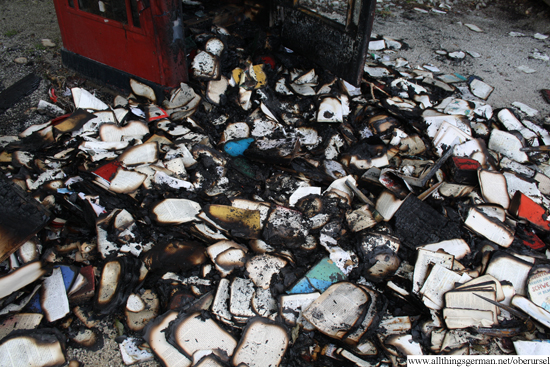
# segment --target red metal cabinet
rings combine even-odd
[[[181,0],[54,0],[64,46],[62,54],[64,64],[82,74],[110,85],[128,89],[129,77],[138,77],[154,87],[176,87],[188,78],[184,45],[184,26]],[[360,85],[373,21],[376,0],[334,0],[326,10],[319,0],[269,0],[271,11],[271,24],[281,25],[281,37],[284,44],[354,85]],[[229,1],[221,1],[220,6]]]
[[[57,15],[63,42],[62,56],[64,64],[84,75],[114,86],[128,86],[128,78],[133,77],[155,84],[159,87],[178,87],[179,83],[187,81],[187,71],[184,47],[184,28],[182,22],[181,0],[54,0]]]

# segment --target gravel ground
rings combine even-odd
[[[399,51],[397,55],[408,60],[411,67],[427,64],[435,65],[445,74],[458,73],[466,77],[475,75],[495,88],[486,102],[494,108],[509,107],[514,102],[521,102],[539,111],[533,119],[541,121],[550,114],[550,106],[540,94],[540,89],[550,89],[549,62],[532,58],[533,53],[537,50],[544,55],[550,54],[550,38],[543,40],[535,39],[534,35],[538,33],[546,35],[550,34],[550,18],[548,14],[549,7],[543,2],[533,3],[531,8],[521,8],[518,3],[512,8],[504,6],[505,2],[498,6],[494,5],[477,10],[472,10],[464,6],[452,6],[447,14],[434,13],[429,6],[416,4],[406,4],[402,6],[385,1],[379,4],[379,13],[387,16],[379,16],[375,21],[373,33],[400,39],[409,45],[409,49]],[[473,57],[469,54],[461,61],[453,61],[446,57],[435,54],[436,50],[473,52],[478,53],[480,57]],[[537,71],[531,74],[527,74],[517,69],[521,64]],[[482,32],[473,31],[465,25],[472,24],[480,28]],[[511,37],[510,32],[524,33],[524,37]],[[413,8],[431,10],[427,15]],[[438,6],[434,9],[446,10]]]
[[[0,128],[4,134],[13,134],[19,132],[22,127],[26,127],[36,123],[47,121],[47,117],[39,115],[34,110],[40,99],[48,100],[47,90],[51,82],[51,78],[69,72],[62,69],[59,50],[61,46],[61,37],[52,0],[15,0],[11,1],[1,0],[0,5],[0,92],[30,73],[35,73],[43,78],[39,87],[36,91],[0,115]],[[46,47],[42,45],[41,39],[48,39],[55,43],[55,47]],[[19,58],[26,58],[28,62],[21,64],[14,61]]]
[[[455,72],[465,76],[476,75],[495,88],[487,102],[495,108],[508,107],[515,101],[522,102],[540,111],[534,120],[541,122],[550,115],[550,107],[540,95],[540,89],[550,88],[549,62],[528,58],[536,48],[543,54],[550,54],[550,39],[538,40],[532,37],[535,33],[550,34],[550,8],[541,1],[502,1],[486,4],[481,1],[449,2],[450,8],[434,7],[448,12],[443,15],[432,11],[433,3],[379,1],[373,33],[392,37],[403,41],[410,47],[406,50],[400,50],[397,55],[408,60],[412,67],[430,63],[449,73]],[[96,85],[81,79],[61,65],[60,49],[62,44],[52,0],[0,0],[0,92],[31,72],[43,78],[37,90],[0,115],[0,134],[12,135],[31,125],[47,121],[48,117],[36,113],[36,107],[40,99],[48,100],[47,90],[51,86],[58,88],[68,85],[82,84],[84,88],[102,93],[108,92]],[[94,352],[78,348],[69,348],[69,357],[80,361],[87,366],[118,366],[123,365],[115,338],[114,319],[107,318],[100,328],[104,333],[104,346],[100,351]],[[478,58],[467,56],[461,63],[436,55],[435,50],[458,51],[472,51],[481,54]],[[526,74],[516,69],[521,65],[526,65],[537,71],[532,74]],[[470,30],[464,24],[475,24],[481,29],[481,33]],[[52,47],[43,46],[41,39],[48,39],[56,44]],[[524,33],[525,37],[509,37],[511,31]],[[158,366],[157,362],[147,362],[140,366]],[[22,57],[27,58],[26,62],[19,64],[15,60]],[[427,14],[419,12],[414,7],[429,10]]]

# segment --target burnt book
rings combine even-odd
[[[541,264],[534,267],[533,268],[530,273],[527,280],[527,291],[529,298],[533,303],[542,308],[550,312],[550,266]]]
[[[237,342],[233,336],[216,323],[213,319],[206,317],[197,312],[186,315],[181,315],[171,323],[167,331],[167,341],[191,360],[198,359],[200,355],[204,355],[204,351],[209,351],[217,357],[227,362],[234,352],[237,346]]]
[[[153,207],[152,213],[156,221],[163,224],[179,224],[194,221],[196,220],[196,216],[200,213],[201,208],[199,204],[194,201],[186,199],[178,199],[175,198],[171,199],[165,199]]]
[[[40,298],[40,305],[49,323],[60,319],[66,316],[70,312],[68,296],[67,295],[66,286],[64,280],[64,275],[60,267],[56,267],[50,276],[45,279],[42,286]]]
[[[492,171],[484,169],[480,169],[478,172],[478,178],[482,195],[486,202],[501,205],[504,209],[508,209],[510,202],[506,177],[501,173],[496,171]]]
[[[83,88],[76,87],[71,89],[74,104],[76,108],[102,111],[104,110],[108,110],[110,107],[92,94]]]
[[[454,262],[454,256],[443,252],[435,252],[420,248],[417,253],[417,259],[414,267],[413,278],[413,293],[418,294],[423,286],[431,270],[435,265],[439,265],[449,270],[453,268]]]
[[[533,319],[537,321],[543,325],[547,328],[550,328],[550,312],[545,309],[538,306],[523,296],[519,295],[515,295],[511,301],[511,305],[519,309],[528,315]]]
[[[400,199],[394,194],[390,191],[384,190],[377,199],[376,204],[376,209],[380,215],[384,218],[384,221],[390,221],[394,215],[398,210],[403,202],[404,201]]]
[[[156,104],[157,99],[154,91],[151,87],[143,83],[132,78],[130,78],[130,86],[132,90],[135,95],[143,97],[147,99],[151,102]]]
[[[40,329],[36,330],[25,330],[15,331],[1,341],[0,346],[0,354],[3,358],[6,366],[13,367],[26,365],[59,367],[65,364],[67,359],[65,354],[66,352],[65,337],[58,331],[54,329]]]
[[[89,300],[94,296],[95,292],[95,283],[94,270],[92,265],[88,265],[81,268],[77,277],[73,285],[69,290],[67,294],[70,302],[76,304],[83,303]]]
[[[167,341],[165,329],[167,329],[170,323],[176,320],[178,316],[178,312],[174,311],[170,311],[158,317],[153,321],[148,324],[145,334],[145,339],[151,348],[152,351],[165,367],[187,367],[191,366],[193,362]]]
[[[456,285],[456,290],[480,290],[485,289],[494,290],[496,296],[495,300],[499,302],[503,301],[505,298],[505,294],[503,288],[501,284],[497,279],[490,275],[485,274],[460,285]]]
[[[141,261],[133,257],[122,256],[113,260],[105,262],[100,277],[98,287],[94,301],[94,309],[100,314],[104,315],[112,312],[125,303],[136,286],[140,284],[147,272],[146,268]]]
[[[118,142],[123,141],[125,137],[132,137],[136,138],[139,137],[140,139],[149,133],[149,128],[145,122],[139,121],[131,121],[121,127],[113,123],[106,123],[102,124],[99,128],[99,135],[100,139],[104,142]]]
[[[444,308],[442,314],[448,329],[463,329],[471,327],[484,328],[491,327],[498,324],[497,316],[492,311],[484,310],[461,309],[451,308]]]
[[[157,316],[160,308],[160,302],[156,293],[149,289],[147,289],[139,293],[133,293],[128,297],[125,308],[126,324],[129,329],[135,332],[139,332],[143,330],[147,324]]]
[[[440,250],[444,251],[445,253],[453,255],[456,260],[460,260],[472,252],[467,243],[462,239],[453,239],[436,243],[424,245],[420,247],[427,250],[436,252]]]
[[[1,340],[13,331],[16,330],[31,330],[36,329],[42,320],[43,319],[43,315],[39,313],[20,313],[10,315],[4,319],[0,323],[0,340]]]
[[[122,359],[125,365],[131,365],[136,363],[149,361],[153,359],[154,355],[150,352],[149,348],[146,348],[141,338],[130,337],[126,337],[119,345],[120,350]]]
[[[234,269],[241,268],[245,265],[247,258],[247,248],[233,241],[223,240],[224,241],[219,241],[207,247],[206,252],[214,264],[215,268],[219,271],[222,277],[225,277],[231,274]]]
[[[371,305],[376,304],[376,300],[371,298],[373,294],[368,288],[356,285],[346,282],[341,282],[331,286],[308,307],[303,313],[304,318],[308,321],[320,332],[330,337],[338,339],[347,340],[352,343],[355,343],[366,333],[370,326],[374,326],[374,321],[376,314],[372,309],[377,309]]]
[[[260,237],[261,229],[260,211],[256,210],[241,209],[232,206],[220,205],[206,205],[203,209],[203,213],[207,216],[209,220],[213,222],[218,226],[224,229],[228,233],[237,238],[256,239]]]
[[[472,279],[466,274],[459,274],[436,263],[431,269],[419,292],[420,295],[422,295],[422,299],[428,308],[436,310],[441,310],[444,306],[444,295],[449,291],[455,288],[455,284],[467,280]]]
[[[521,163],[525,163],[529,161],[529,158],[525,152],[521,151],[523,147],[522,141],[515,135],[511,133],[507,132],[501,130],[493,129],[490,136],[488,144],[488,148],[509,158]]]
[[[262,366],[279,366],[290,342],[289,333],[285,327],[269,320],[264,318],[255,318],[250,321],[244,330],[240,341],[234,353],[232,360],[233,365]],[[263,342],[258,343],[259,339]]]
[[[473,78],[469,84],[470,91],[471,91],[473,95],[484,100],[488,100],[487,99],[492,92],[493,92],[494,88],[486,83],[476,78]]]
[[[478,184],[477,171],[481,166],[480,163],[476,160],[470,158],[460,157],[453,156],[449,161],[450,170],[453,178],[455,182],[461,184],[474,185]]]
[[[506,248],[510,246],[514,240],[514,231],[498,219],[485,213],[477,208],[473,207],[468,211],[468,215],[464,223],[465,226],[476,233],[501,246]]]
[[[526,295],[527,293],[526,285],[528,276],[533,264],[503,251],[497,251],[492,256],[484,274],[489,274],[501,282],[506,281],[510,282],[514,287],[516,294],[521,295]]]
[[[538,229],[545,231],[550,231],[550,223],[547,219],[547,211],[540,205],[535,202],[529,197],[518,190],[515,193],[510,204],[509,211],[511,215],[518,218],[527,220]]]
[[[48,272],[48,270],[45,265],[40,261],[36,261],[25,265],[10,273],[1,277],[0,278],[0,299],[5,297],[32,283],[37,280]]]
[[[91,329],[79,329],[81,330],[70,332],[69,337],[72,342],[81,347],[94,350],[98,350],[95,348],[102,345],[102,335],[95,331]]]

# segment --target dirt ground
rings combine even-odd
[[[549,61],[531,58],[536,49],[542,54],[550,54],[550,39],[539,40],[532,37],[537,33],[550,35],[550,7],[541,1],[529,1],[447,0],[445,8],[424,0],[423,4],[411,0],[395,1],[381,0],[378,4],[373,30],[373,34],[388,36],[406,43],[409,48],[400,50],[393,57],[399,56],[408,60],[411,67],[427,64],[435,65],[444,73],[458,73],[467,77],[473,75],[481,78],[495,89],[486,102],[494,108],[511,107],[512,102],[522,102],[539,111],[532,119],[542,124],[550,115],[550,105],[541,96],[540,89],[550,89]],[[81,85],[90,91],[109,92],[81,78],[62,66],[60,52],[62,41],[52,0],[0,0],[0,92],[30,73],[36,73],[42,80],[37,90],[0,115],[0,135],[12,135],[33,124],[47,121],[49,117],[37,114],[36,107],[40,99],[49,100],[47,92],[52,85],[62,97],[66,86]],[[97,352],[76,348],[69,349],[69,355],[89,366],[121,366],[122,362],[114,336],[113,320],[106,320],[101,329],[106,333],[104,348]],[[479,53],[479,57],[472,57],[470,53],[461,61],[452,61],[435,53],[439,50]],[[536,70],[533,74],[527,74],[517,69],[521,64]],[[50,39],[56,45],[52,47],[43,46],[42,39]],[[483,32],[475,32],[464,24],[475,24]],[[524,37],[511,37],[509,32],[522,32]],[[14,60],[25,57],[27,62],[18,63]],[[433,8],[448,12],[443,14],[432,11]],[[155,361],[140,366],[157,366]],[[414,8],[429,10],[425,14]]]

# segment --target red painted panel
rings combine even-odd
[[[67,0],[54,0],[63,41],[64,49],[152,82],[169,87],[177,87],[179,83],[187,80],[187,69],[185,65],[185,55],[183,47],[183,33],[174,36],[174,24],[181,13],[181,4],[176,0],[150,0],[150,5],[140,13],[140,27],[131,26],[131,14],[128,20],[129,24],[124,24],[70,7]]]

